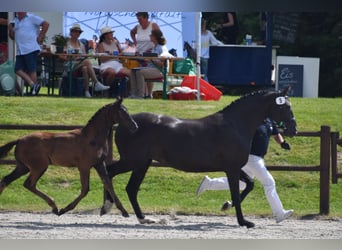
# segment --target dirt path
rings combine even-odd
[[[0,212],[0,239],[196,239],[311,239],[342,239],[342,218],[328,220],[323,218],[317,219],[305,219],[291,218],[277,225],[272,218],[255,218],[248,216],[247,218],[255,223],[256,227],[252,229],[247,229],[243,227],[238,227],[235,216],[194,216],[150,215],[149,218],[153,218],[159,221],[155,224],[145,225],[139,225],[136,219],[132,214],[129,218],[124,218],[118,215],[114,214],[107,215],[102,217],[97,214],[82,214],[70,213],[59,217],[49,213]]]

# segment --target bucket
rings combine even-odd
[[[15,91],[15,82],[11,75],[6,73],[4,74],[2,74],[0,78],[0,90],[2,94],[7,95],[14,95]]]
[[[222,95],[222,92],[206,81],[202,79],[200,79],[200,92],[204,94],[203,100],[219,100]],[[183,86],[188,87],[193,89],[197,89],[196,85],[197,79],[197,77],[195,76],[185,76],[181,84],[181,86]]]

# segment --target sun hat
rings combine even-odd
[[[74,30],[77,30],[81,32],[82,34],[83,31],[78,23],[74,23],[76,24],[72,24],[74,25],[70,28],[70,32]]]
[[[105,35],[105,34],[114,32],[116,32],[109,27],[110,26],[106,26],[100,29],[101,36]]]

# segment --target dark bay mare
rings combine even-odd
[[[85,197],[89,190],[89,182],[90,168],[94,166],[102,181],[105,189],[115,201],[116,205],[124,217],[129,215],[117,197],[113,189],[112,182],[108,177],[104,161],[108,153],[108,140],[115,123],[118,123],[127,129],[127,131],[134,132],[137,130],[137,125],[122,104],[122,100],[118,100],[99,109],[88,122],[85,127],[65,132],[35,132],[8,143],[0,147],[0,158],[5,157],[10,150],[16,145],[15,152],[16,168],[8,175],[3,178],[0,183],[0,194],[11,182],[28,173],[30,174],[24,183],[24,187],[46,201],[51,208],[54,214],[61,215],[75,207],[83,197]],[[64,208],[59,211],[54,201],[47,195],[36,188],[36,183],[47,169],[50,164],[69,167],[77,167],[80,173],[81,187],[81,193],[76,199]]]
[[[137,133],[132,134],[125,126],[119,125],[115,134],[115,140],[120,156],[120,160],[106,167],[110,178],[122,173],[133,171],[126,187],[127,194],[140,223],[152,223],[153,221],[146,219],[139,206],[137,198],[138,190],[153,159],[163,164],[164,163],[176,169],[188,172],[210,172],[221,171],[225,172],[229,180],[230,189],[232,200],[236,210],[237,219],[240,226],[253,227],[254,223],[245,220],[242,213],[240,201],[239,184],[241,169],[247,162],[253,136],[257,127],[267,117],[284,124],[284,135],[293,136],[297,133],[296,124],[287,94],[288,88],[280,92],[269,92],[263,91],[251,93],[240,98],[218,112],[199,119],[181,119],[164,115],[148,113],[140,113],[131,115],[138,125]],[[101,210],[101,215],[109,211],[111,203],[110,196],[106,193],[104,201],[104,205]]]

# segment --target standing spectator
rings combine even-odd
[[[8,13],[6,12],[0,12],[0,64],[1,64],[8,60],[8,19]]]
[[[158,24],[149,21],[149,16],[148,12],[137,12],[136,15],[139,24],[136,25],[130,32],[130,34],[134,44],[136,45],[136,51],[140,54],[144,53],[145,52],[150,52],[154,46],[154,45],[151,40],[150,37],[152,30],[158,30],[160,29],[158,25]]]
[[[201,24],[201,49],[200,66],[201,74],[205,75],[204,76],[204,81],[208,81],[207,75],[208,71],[209,51],[210,45],[222,45],[223,43],[215,38],[215,37],[211,31],[207,30],[207,21],[204,19],[202,19]]]
[[[145,52],[151,52],[155,45],[152,41],[150,36],[153,30],[160,30],[160,29],[157,23],[149,21],[149,16],[148,12],[137,12],[136,15],[138,23],[130,32],[132,40],[136,47],[136,53],[141,55]],[[144,97],[144,87],[142,89],[141,86],[146,86],[144,82],[143,84],[139,79],[135,83],[135,73],[139,73],[134,70],[130,76],[133,77],[133,81],[131,77],[130,87],[131,85],[131,97],[135,97],[142,98]],[[148,88],[151,89],[153,88],[153,84],[148,82]],[[140,66],[146,66],[145,63],[139,62]],[[149,96],[149,94],[145,93],[145,96]]]
[[[216,30],[221,34],[218,37],[222,36],[222,41],[226,44],[237,44],[237,39],[239,28],[238,23],[237,16],[235,12],[229,12],[225,13],[223,18],[223,22],[219,24],[216,24]]]
[[[285,210],[279,197],[276,190],[275,182],[272,176],[265,166],[264,157],[266,155],[269,143],[270,136],[272,135],[278,144],[280,144],[283,149],[290,150],[290,146],[282,137],[273,121],[267,118],[257,129],[253,138],[250,155],[249,155],[247,164],[242,169],[247,175],[251,182],[254,177],[260,181],[263,185],[265,194],[276,220],[277,224],[289,217],[293,214],[293,210]],[[206,190],[216,190],[229,189],[229,186],[227,177],[214,178],[212,179],[205,175],[197,191],[197,195],[199,195]],[[226,201],[220,210],[227,210],[234,205],[230,201]],[[240,189],[243,189],[245,185],[240,181]]]
[[[145,83],[147,79],[154,79],[163,77],[162,70],[164,61],[160,60],[157,58],[154,60],[145,60],[144,62],[148,64],[144,67],[140,67],[132,70],[130,80],[131,78],[131,84],[132,98],[140,98],[151,99],[152,97],[153,83]],[[168,51],[166,44],[166,40],[163,35],[163,33],[159,30],[152,30],[150,38],[154,46],[150,52],[155,53],[160,57],[167,56],[172,56]]]
[[[9,35],[11,39],[15,40],[17,48],[17,53],[16,57],[15,70],[16,74],[22,78],[26,83],[30,85],[30,95],[37,95],[40,89],[40,85],[37,81],[37,62],[38,56],[41,50],[40,45],[43,41],[46,33],[49,27],[49,23],[42,18],[38,16],[25,12],[16,12],[16,16],[13,22],[13,24],[9,25]]]

